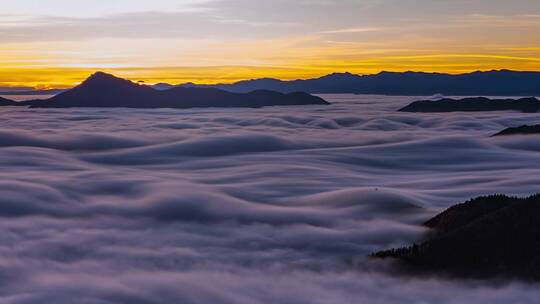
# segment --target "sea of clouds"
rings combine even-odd
[[[528,195],[540,191],[540,136],[489,137],[507,127],[540,122],[540,115],[509,112],[426,114],[402,113],[395,111],[417,98],[343,95],[325,95],[334,105],[249,109],[145,110],[123,109],[49,109],[1,108],[0,135],[0,303],[295,303],[536,303],[540,297],[540,286],[520,282],[455,280],[432,277],[408,277],[397,275],[390,264],[366,260],[368,253],[416,241],[426,232],[419,224],[445,208],[478,195],[497,193]]]

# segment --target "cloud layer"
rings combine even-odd
[[[501,192],[523,196],[538,191],[540,147],[531,137],[489,138],[491,134],[506,127],[539,122],[540,114],[504,113],[415,114],[394,112],[414,97],[325,96],[335,104],[328,107],[301,107],[253,109],[161,110],[94,109],[36,110],[3,107],[0,137],[0,302],[5,303],[180,303],[424,303],[534,303],[539,297],[538,286],[515,282],[451,281],[438,278],[397,278],[388,265],[369,262],[364,257],[371,252],[408,243],[421,237],[424,231],[418,224],[448,206],[477,195]]]

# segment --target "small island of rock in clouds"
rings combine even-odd
[[[3,3],[0,15],[0,243],[0,303],[114,303],[191,304],[228,303],[399,304],[403,303],[476,304],[537,303],[540,298],[539,262],[540,108],[540,3],[525,0],[431,1],[294,1],[120,0],[85,3],[63,0],[20,0]]]
[[[514,99],[504,99],[496,98],[492,99],[485,97],[468,97],[470,98],[457,99],[459,100],[446,98],[435,100],[424,100],[416,101],[399,110],[403,112],[479,112],[502,111],[521,111],[525,113],[532,112],[536,112],[540,111],[540,100],[534,97]]]

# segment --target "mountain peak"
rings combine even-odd
[[[332,73],[325,76],[328,77],[343,77],[354,76],[358,76],[358,75],[350,73],[351,72],[334,72],[336,73]]]
[[[197,90],[173,89],[162,91],[156,90],[149,86],[136,83],[101,72],[97,72],[88,77],[81,85],[51,98],[45,102],[32,104],[33,107],[65,108],[70,107],[105,107],[142,108],[186,108],[209,107],[247,107],[254,108],[266,106],[311,105],[324,105],[329,104],[321,98],[305,94],[291,94],[287,95],[274,92],[266,92],[251,94],[233,94],[225,91],[212,88],[202,88]]]
[[[95,80],[112,79],[120,79],[115,76],[111,74],[99,71],[94,73],[87,78],[87,80]]]
[[[329,74],[325,76],[318,78],[321,80],[332,80],[336,81],[347,80],[356,80],[362,78],[362,76],[348,72],[343,72],[345,73],[335,73]]]
[[[137,86],[137,84],[125,79],[119,78],[111,74],[103,72],[96,72],[87,78],[81,85],[83,87],[98,87],[103,88],[101,87],[120,86]]]

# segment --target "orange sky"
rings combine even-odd
[[[540,71],[540,1],[514,0],[511,4],[503,0],[449,1],[412,0],[318,1],[302,1],[292,5],[290,1],[270,0],[265,2],[201,0],[179,1],[168,0],[142,1],[111,0],[106,3],[95,4],[83,11],[71,2],[63,0],[21,0],[5,4],[0,19],[0,86],[67,87],[78,83],[96,70],[107,71],[126,78],[153,83],[161,82],[178,83],[188,82],[207,83],[227,82],[262,77],[289,79],[317,77],[333,72],[374,73],[381,71],[420,71],[458,73],[479,70],[504,69]]]

